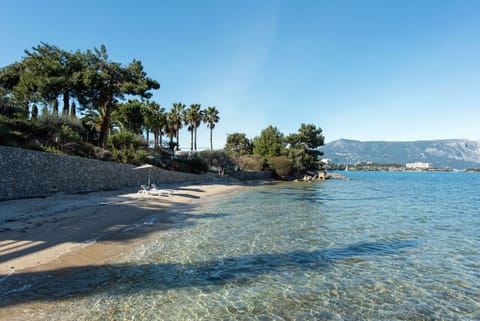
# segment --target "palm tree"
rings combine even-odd
[[[210,128],[210,145],[212,152],[213,150],[213,146],[212,133],[216,123],[218,123],[219,119],[219,112],[214,105],[213,107],[209,106],[205,111],[204,113],[204,117],[203,121],[208,124],[206,126]]]
[[[153,129],[155,142],[155,148],[161,147],[162,145],[162,137],[165,131],[167,120],[166,116],[165,109],[159,106],[160,108],[157,110],[155,126]]]
[[[176,134],[176,130],[172,124],[169,120],[170,113],[167,113],[167,121],[164,128],[166,134],[169,138],[169,147],[172,151],[175,149],[175,145],[173,141],[173,136],[174,138]]]
[[[85,113],[81,120],[83,124],[95,131],[98,139],[100,135],[101,129],[105,121],[105,108],[100,108],[96,109],[91,109],[85,112]],[[117,111],[115,111],[110,115],[110,119],[108,129],[108,133],[111,133],[113,127],[123,127],[119,120],[117,116]]]
[[[191,110],[191,108],[190,108],[186,110],[184,114],[184,121],[186,126],[187,124],[188,128],[189,133],[190,131],[191,137],[191,151],[193,151],[193,144],[194,138],[193,133],[194,135],[193,126],[191,126],[192,122],[194,122],[193,118],[193,114]]]
[[[154,135],[154,148],[158,148],[159,144],[159,139],[161,147],[162,141],[161,143],[164,126],[165,128],[166,118],[165,109],[161,107],[157,102],[146,101],[144,111],[145,125],[147,132],[147,142],[149,142],[149,132],[152,131]]]
[[[173,107],[170,111],[167,116],[167,122],[168,120],[170,126],[172,126],[175,131],[175,136],[177,141],[177,145],[176,147],[178,151],[179,147],[179,134],[180,130],[183,126],[183,118],[185,107],[185,105],[179,102],[175,103],[173,103]]]
[[[199,104],[191,104],[189,108],[186,112],[185,114],[185,118],[189,118],[188,119],[189,130],[191,130],[193,141],[193,145],[192,143],[191,149],[196,151],[197,149],[197,129],[201,123],[201,122],[203,118],[203,113],[204,113],[201,109],[201,105]]]

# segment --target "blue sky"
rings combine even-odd
[[[45,41],[71,51],[99,47],[105,43],[112,60],[128,64],[134,58],[141,60],[149,76],[159,81],[161,86],[152,98],[168,110],[176,100],[186,104],[201,103],[202,107],[217,106],[221,119],[214,131],[214,148],[223,148],[227,133],[242,132],[252,138],[269,125],[277,126],[284,134],[296,132],[302,122],[315,124],[323,129],[327,142],[341,138],[364,140],[415,140],[453,138],[480,139],[480,1],[346,0],[331,1],[218,0],[120,1],[0,0],[0,67],[22,59],[23,51]],[[199,130],[199,147],[208,147],[208,129],[203,125]],[[182,131],[181,147],[189,149],[189,133]]]

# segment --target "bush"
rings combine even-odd
[[[145,163],[148,155],[146,151],[139,149],[135,149],[133,145],[131,145],[128,147],[118,149],[116,148],[112,148],[111,159],[112,161],[122,163],[139,165]]]
[[[17,146],[24,146],[29,145],[31,139],[37,136],[38,131],[35,125],[31,122],[27,120],[23,119],[10,118],[0,115],[0,144],[6,145]]]
[[[78,131],[74,130],[71,126],[67,125],[63,125],[61,126],[60,137],[63,142],[79,141],[83,140],[82,139]]]
[[[148,159],[149,155],[146,150],[138,149],[140,150],[136,150],[135,154],[133,156],[133,164],[140,165],[146,163],[147,159]]]
[[[261,157],[258,156],[246,155],[238,158],[236,161],[237,164],[240,169],[246,171],[261,171],[264,167],[264,163]]]
[[[111,151],[98,147],[95,146],[93,152],[94,150],[94,158],[101,160],[108,161],[112,160],[113,155]]]
[[[196,157],[192,159],[177,159],[171,162],[171,169],[179,171],[197,174],[202,174],[207,172],[208,170],[208,166],[204,160],[200,158]]]
[[[219,151],[202,151],[198,153],[198,157],[202,158],[209,166],[228,168],[233,168],[235,165],[234,161],[223,151],[221,150],[217,150]]]
[[[294,167],[293,162],[288,159],[284,156],[279,156],[269,159],[268,163],[271,170],[278,176],[283,179],[287,177],[292,171]]]
[[[143,141],[136,135],[130,132],[117,132],[108,137],[108,145],[113,148],[120,149],[130,148],[132,146],[135,148],[137,148],[144,145]]]

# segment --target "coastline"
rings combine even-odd
[[[12,275],[20,275],[24,273],[52,271],[65,268],[99,265],[122,254],[151,232],[166,229],[173,224],[170,219],[190,207],[213,196],[233,192],[245,187],[239,183],[233,184],[226,182],[214,183],[191,182],[183,184],[166,185],[162,187],[176,190],[173,196],[146,196],[138,195],[135,189],[129,188],[118,191],[98,192],[86,194],[57,194],[52,197],[6,201],[0,204],[0,220],[2,224],[0,230],[0,284]]]

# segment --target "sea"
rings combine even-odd
[[[45,274],[31,286],[1,295],[14,305],[14,297],[23,302],[46,303],[48,310],[33,309],[29,312],[33,319],[44,320],[480,320],[480,173],[450,172],[347,172],[348,180],[336,179],[314,182],[291,182],[251,187],[231,194],[214,197],[191,208],[184,208],[179,215],[172,217],[170,226],[152,233],[136,246],[113,262],[99,267],[86,267]]]

